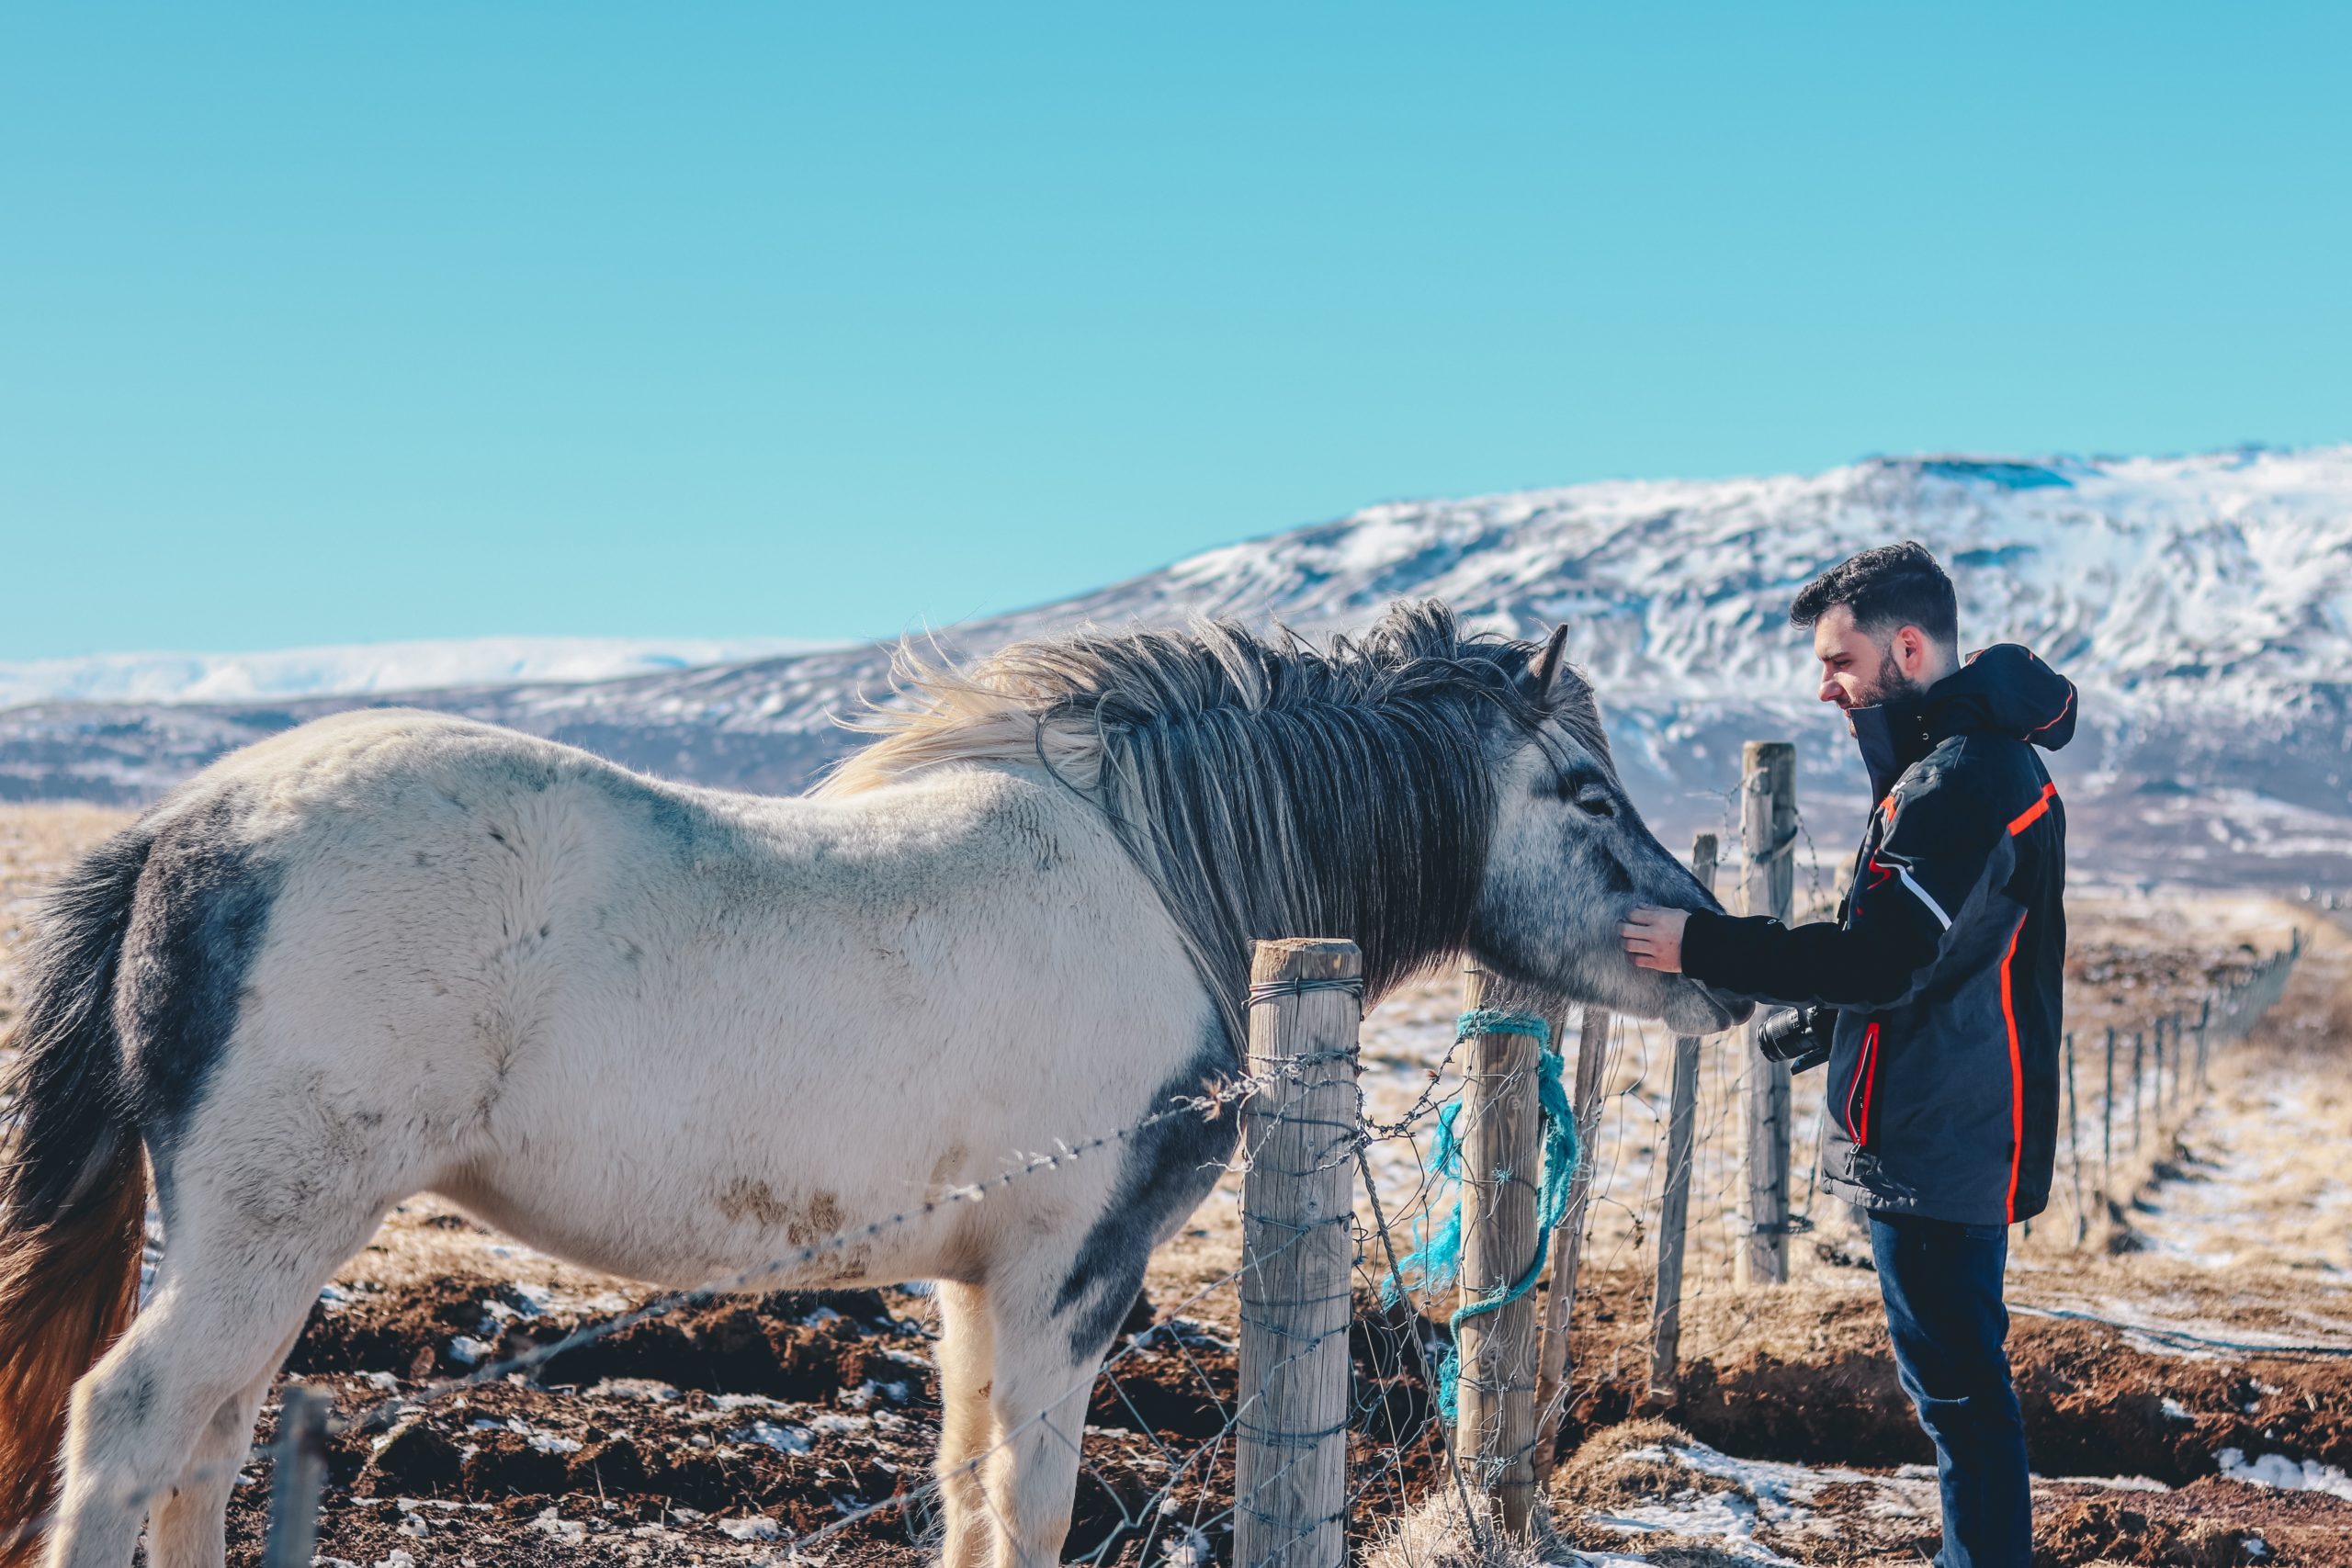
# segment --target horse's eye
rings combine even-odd
[[[1562,799],[1568,801],[1589,815],[1598,818],[1610,818],[1615,815],[1614,803],[1606,788],[1596,783],[1564,779],[1560,783],[1558,792]]]

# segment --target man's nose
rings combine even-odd
[[[1825,678],[1817,693],[1818,700],[1827,703],[1836,703],[1840,695],[1839,688],[1834,678]]]

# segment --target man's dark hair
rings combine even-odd
[[[1810,627],[1835,604],[1848,605],[1859,628],[1876,638],[1885,639],[1903,626],[1915,626],[1946,649],[1957,649],[1957,607],[1954,585],[1930,552],[1914,540],[1863,551],[1822,573],[1798,592],[1790,608],[1792,624]]]

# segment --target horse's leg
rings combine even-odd
[[[75,1388],[69,1417],[59,1520],[48,1544],[48,1568],[123,1568],[131,1559],[142,1519],[153,1510],[158,1521],[157,1566],[219,1562],[224,1494],[202,1485],[164,1538],[166,1499],[190,1469],[193,1454],[226,1442],[231,1458],[250,1437],[248,1394],[263,1390],[332,1269],[366,1239],[379,1215],[354,1213],[331,1224],[314,1210],[298,1229],[290,1211],[267,1224],[166,1226],[166,1251],[153,1298],[125,1335]],[[194,1514],[209,1520],[210,1541],[198,1546]]]
[[[149,1529],[148,1557],[152,1568],[222,1568],[225,1559],[225,1512],[238,1472],[249,1454],[254,1425],[283,1362],[300,1334],[287,1336],[266,1371],[245,1389],[221,1403],[191,1453],[179,1483],[153,1510]]]
[[[994,1557],[997,1533],[989,1514],[983,1465],[997,1436],[990,1398],[993,1375],[993,1327],[984,1288],[944,1281],[937,1288],[944,1331],[938,1351],[943,1409],[937,1468],[945,1522],[941,1568],[986,1568]]]
[[[1104,1354],[1141,1285],[1142,1258],[1136,1258],[1131,1277],[1100,1297],[1116,1307],[1116,1312],[1054,1312],[1052,1302],[1069,1269],[1023,1267],[1004,1271],[1011,1278],[988,1290],[996,1353],[991,1399],[1000,1442],[990,1460],[989,1494],[999,1532],[997,1568],[1053,1568],[1060,1560],[1074,1506],[1087,1404]]]

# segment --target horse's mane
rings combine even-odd
[[[1182,630],[1087,630],[1008,646],[960,673],[902,645],[893,664],[895,700],[855,725],[880,739],[845,759],[817,791],[832,797],[879,787],[920,770],[963,761],[1040,767],[1099,806],[1164,900],[1234,1027],[1253,938],[1347,935],[1361,945],[1369,997],[1464,946],[1484,871],[1495,808],[1491,777],[1498,717],[1530,738],[1556,724],[1606,768],[1608,745],[1589,684],[1564,668],[1546,708],[1527,687],[1537,645],[1462,633],[1449,609],[1433,601],[1397,604],[1368,633],[1315,647],[1286,631],[1265,637],[1234,622],[1199,622]]]

